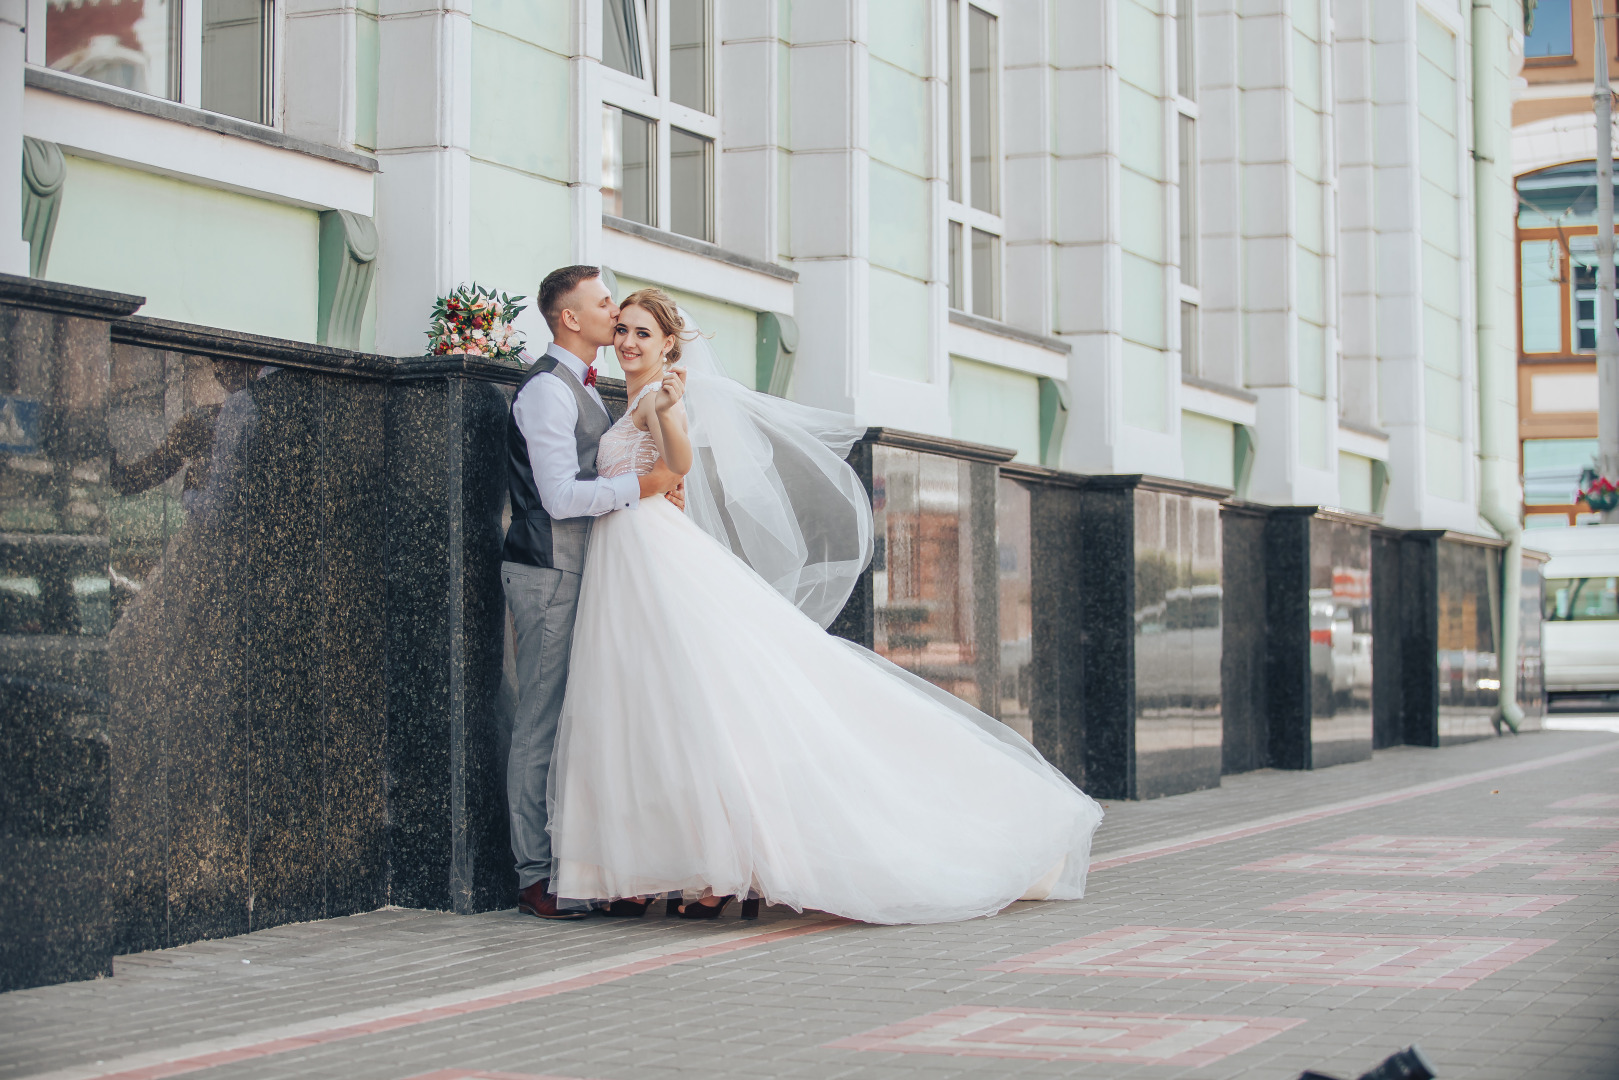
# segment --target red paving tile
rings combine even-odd
[[[1366,912],[1421,916],[1445,915],[1483,917],[1531,917],[1575,898],[1576,894],[1495,894],[1491,893],[1346,890],[1323,890],[1267,906],[1264,910],[1316,912]]]
[[[1304,1021],[1265,1017],[1027,1009],[965,1006],[945,1009],[826,1045],[830,1048],[1024,1059],[1082,1061],[1193,1067],[1205,1065],[1251,1047]]]
[[[1552,939],[1340,934],[1312,932],[1238,931],[1142,926],[1129,926],[1090,935],[990,966],[985,970],[1034,973],[1369,986],[1462,989],[1556,942]]]

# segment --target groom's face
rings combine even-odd
[[[587,342],[598,347],[608,346],[613,343],[619,311],[601,277],[587,278],[576,287],[566,306],[579,324],[579,333]]]

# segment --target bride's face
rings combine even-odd
[[[668,342],[651,313],[638,306],[627,306],[620,311],[614,339],[614,346],[620,366],[628,380],[661,369]]]

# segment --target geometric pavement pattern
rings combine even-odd
[[[1502,864],[1544,868],[1531,880],[1588,881],[1619,880],[1619,841],[1592,852],[1548,851],[1559,842],[1553,839],[1483,838],[1361,835],[1317,847],[1312,852],[1277,855],[1238,867],[1250,871],[1455,878],[1466,877]]]
[[[1592,815],[1588,816],[1572,815],[1561,815],[1535,822],[1529,827],[1536,828],[1558,828],[1562,829],[1579,828],[1619,828],[1619,817]]]
[[[1601,794],[1586,794],[1567,798],[1550,804],[1552,809],[1619,809],[1619,795]]]
[[[1573,894],[1494,894],[1488,893],[1349,890],[1324,890],[1266,906],[1263,910],[1303,912],[1361,912],[1421,916],[1449,915],[1475,917],[1507,916],[1525,918],[1540,914],[1560,904],[1578,898]]]
[[[1180,1014],[1133,1013],[970,1006],[946,1008],[911,1020],[826,1044],[827,1048],[1058,1061],[1062,1060],[1197,1067],[1249,1048],[1304,1021],[1300,1019]]]
[[[1093,934],[988,966],[984,970],[1033,973],[1415,988],[1462,989],[1556,942],[1546,938],[1503,938],[1194,929],[1148,926],[1128,926]]]

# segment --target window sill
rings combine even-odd
[[[30,66],[25,69],[25,86],[85,101],[128,110],[149,116],[318,158],[374,173],[379,169],[373,156],[290,136],[269,127],[115,87],[44,68]]]
[[[1355,433],[1360,435],[1387,442],[1390,437],[1386,431],[1371,425],[1365,424],[1346,418],[1340,417],[1337,422],[1338,427],[1342,430]]]
[[[1250,404],[1256,404],[1259,400],[1258,396],[1251,392],[1232,386],[1190,375],[1182,374],[1180,383],[1212,393]]]
[[[602,227],[640,238],[673,249],[699,255],[733,266],[769,276],[788,283],[796,283],[799,276],[797,272],[768,261],[725,249],[711,243],[603,213]]]
[[[950,323],[982,332],[1032,345],[1063,355],[1071,354],[1072,345],[1058,338],[1036,334],[999,321],[975,315],[953,308],[948,313]]]
[[[1574,56],[1563,56],[1561,57],[1538,57],[1524,58],[1524,68],[1541,68],[1574,66],[1578,63]]]

